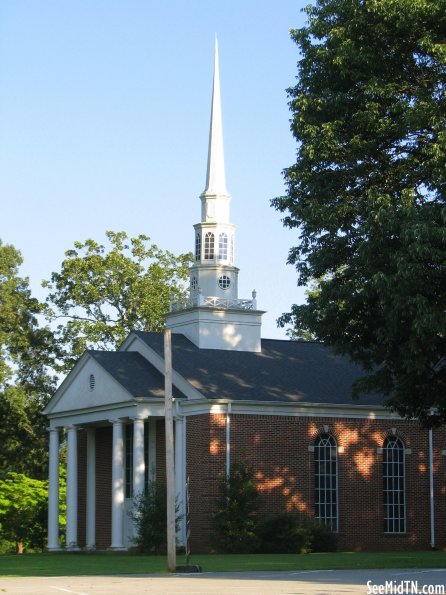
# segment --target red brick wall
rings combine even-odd
[[[96,428],[96,549],[107,549],[111,544],[111,497],[112,475],[112,426]]]
[[[389,420],[370,420],[249,415],[232,414],[231,419],[231,461],[246,459],[255,469],[258,490],[262,497],[260,514],[288,510],[314,517],[314,455],[308,449],[327,425],[341,448],[338,458],[339,500],[339,528],[340,548],[348,550],[375,549],[427,549],[430,545],[429,483],[428,468],[428,432],[412,422]],[[216,544],[212,520],[217,492],[218,480],[225,472],[225,415],[202,415],[187,418],[187,451],[191,501],[191,545],[193,550],[212,550]],[[412,453],[406,455],[406,501],[407,533],[403,535],[384,535],[383,504],[382,456],[377,451],[393,427]],[[436,520],[437,542],[439,546],[446,546],[445,523],[446,478],[445,457],[440,456],[446,437],[442,431],[436,441]]]
[[[189,478],[191,532],[190,543],[192,552],[205,551],[212,551],[215,546],[215,533],[212,518],[212,514],[215,510],[219,479],[225,475],[226,446],[225,431],[225,415],[202,415],[188,417],[186,422],[187,440],[187,474]]]
[[[166,459],[165,452],[166,454],[165,433],[165,426],[164,419],[156,421],[156,480],[164,484],[166,483]]]
[[[112,427],[96,428],[96,549],[107,549],[111,543],[111,484],[112,462]],[[86,487],[87,465],[87,433],[81,429],[78,433],[78,546],[83,548],[86,543]]]

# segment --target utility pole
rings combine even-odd
[[[174,450],[173,415],[172,392],[172,360],[171,337],[171,329],[166,329],[164,335],[164,350],[165,372],[165,426],[166,448],[166,470],[167,504],[167,542],[168,570],[173,573],[176,569],[176,538],[175,515],[175,483]]]

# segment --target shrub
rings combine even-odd
[[[304,524],[300,520],[296,515],[285,512],[264,517],[258,524],[257,532],[260,542],[260,546],[259,551],[266,553],[299,553],[309,547],[311,536],[310,529]]]
[[[337,534],[332,531],[330,527],[319,522],[301,518],[293,513],[281,512],[263,517],[258,523],[257,530],[257,535],[259,539],[259,551],[265,553],[299,553],[336,551],[337,547]]]
[[[219,538],[219,546],[223,551],[231,553],[247,553],[257,551],[259,540],[256,534],[256,523],[255,516],[258,506],[258,495],[255,485],[252,467],[243,462],[235,462],[232,467],[229,477],[223,479],[219,486],[219,496],[217,504],[217,512],[213,515]]]
[[[318,522],[311,523],[311,535],[309,545],[310,552],[332,552],[337,550],[338,544],[338,535],[332,531],[332,529],[328,526]]]
[[[0,537],[0,555],[3,554],[9,554],[17,552],[17,545],[14,541],[7,540],[2,537]]]
[[[143,552],[158,553],[166,553],[167,549],[167,497],[166,486],[155,482],[149,482],[146,492],[135,496],[133,500],[133,507],[129,514],[133,521],[135,526],[136,534],[133,541],[138,550]],[[179,508],[176,504],[176,520],[177,529],[181,517],[177,514]]]

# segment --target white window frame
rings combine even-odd
[[[210,232],[205,233],[204,252],[204,260],[214,260],[215,256],[215,238],[214,233]]]
[[[330,527],[334,532],[338,532],[339,528],[339,501],[338,478],[339,473],[338,458],[338,449],[336,439],[330,433],[324,433],[317,437],[314,444],[314,493],[315,517],[322,523]],[[332,471],[332,465],[334,461],[334,474]],[[330,467],[327,472],[327,462]]]
[[[394,436],[388,436],[383,443],[382,455],[383,493],[384,534],[403,534],[407,532],[406,491],[405,446],[401,438]]]
[[[228,234],[225,232],[221,232],[219,235],[218,258],[221,260],[227,261],[228,259],[229,241]]]
[[[200,261],[201,259],[201,234],[199,233],[196,234],[195,243],[195,261]]]

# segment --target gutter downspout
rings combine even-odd
[[[432,429],[429,429],[429,476],[430,498],[430,529],[431,541],[430,545],[432,550],[436,548],[435,537],[435,510],[434,487],[434,481],[433,458],[433,433]]]
[[[226,426],[226,479],[229,479],[231,468],[231,446],[230,437],[231,439],[230,425],[231,403],[229,402],[227,403]]]

